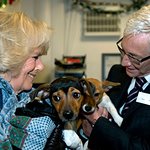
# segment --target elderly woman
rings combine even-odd
[[[40,72],[44,68],[43,64],[40,58],[41,55],[46,54],[49,46],[51,31],[46,24],[42,22],[34,21],[29,18],[24,14],[20,12],[8,13],[10,12],[0,12],[0,149],[6,149],[8,150],[14,147],[21,149],[34,149],[39,150],[43,149],[47,140],[55,126],[53,122],[50,117],[46,116],[32,118],[23,116],[16,116],[15,112],[18,107],[22,107],[31,101],[29,95],[32,90],[33,81],[39,71]]]

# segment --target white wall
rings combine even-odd
[[[101,79],[102,75],[101,70],[101,54],[104,53],[118,53],[115,43],[120,37],[122,33],[118,36],[105,36],[91,37],[87,37],[83,36],[82,31],[82,12],[78,11],[76,15],[76,18],[74,18],[74,22],[71,28],[73,29],[69,32],[73,31],[74,32],[74,36],[68,38],[71,39],[72,44],[68,46],[70,48],[66,50],[67,46],[64,45],[65,31],[64,33],[65,28],[64,26],[66,25],[64,21],[66,21],[66,17],[70,16],[63,13],[67,13],[65,11],[64,4],[66,2],[68,5],[68,1],[66,0],[62,3],[62,0],[51,0],[53,1],[53,5],[52,13],[53,11],[52,26],[54,27],[55,31],[54,38],[55,38],[54,42],[55,44],[53,47],[53,57],[56,58],[61,59],[62,55],[68,53],[66,54],[73,55],[85,55],[86,53],[87,58],[86,63],[87,61],[87,67],[86,71],[87,77],[94,77],[100,79]],[[122,18],[121,27],[123,30],[125,23],[126,19],[128,15],[124,14],[120,16]],[[74,15],[73,13],[72,16]]]

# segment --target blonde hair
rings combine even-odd
[[[135,35],[141,33],[150,33],[150,5],[146,5],[148,6],[145,6],[140,9],[132,14],[129,18],[127,22],[126,27],[124,31],[124,36],[131,35]]]
[[[3,73],[9,72],[13,73],[16,72],[16,76],[19,73],[20,69],[24,63],[25,61],[34,50],[36,48],[40,48],[42,54],[45,54],[48,48],[49,48],[49,44],[51,32],[50,28],[48,27],[46,23],[38,21],[34,21],[32,20],[23,13],[21,12],[13,12],[15,13],[4,12],[0,11],[0,74]]]

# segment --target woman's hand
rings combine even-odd
[[[99,117],[103,117],[108,118],[108,110],[107,112],[106,108],[99,106],[99,108],[95,109],[95,110],[92,114],[88,115],[84,115],[86,116],[84,117],[88,119],[84,119],[82,123],[82,126],[84,134],[88,137],[89,137],[92,131],[92,123],[94,125],[97,120]]]

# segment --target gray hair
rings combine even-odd
[[[124,36],[131,35],[129,34],[135,35],[141,33],[149,33],[150,31],[150,5],[146,5],[148,6],[145,6],[140,9],[132,14],[129,18],[127,22],[126,27],[124,31]]]

